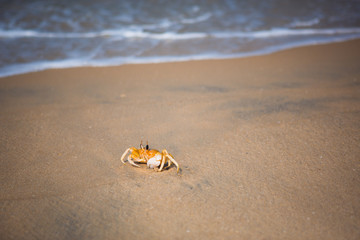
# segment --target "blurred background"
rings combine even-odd
[[[0,76],[4,76],[52,68],[60,68],[82,66],[102,66],[119,65],[127,63],[138,63],[180,61],[194,59],[225,58],[259,55],[298,46],[347,40],[360,37],[360,1],[316,0],[276,0],[258,1],[254,0],[232,1],[205,1],[201,0],[189,1],[138,1],[94,0],[31,0],[5,0],[0,3]]]

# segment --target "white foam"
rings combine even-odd
[[[0,38],[92,38],[96,37],[101,36],[101,34],[93,32],[83,33],[66,33],[46,32],[42,32],[31,30],[0,30]]]
[[[98,32],[74,33],[67,33],[45,32],[41,32],[30,30],[0,30],[0,38],[60,38],[85,38],[108,37],[135,38],[151,39],[168,40],[181,40],[188,39],[205,38],[209,34],[192,32],[190,33],[177,33],[173,32],[157,33],[146,32],[139,30],[122,30],[110,29]]]
[[[218,38],[271,38],[276,37],[297,36],[305,36],[328,35],[351,34],[360,34],[360,28],[346,28],[324,29],[288,29],[278,28],[276,29],[266,30],[262,31],[248,32],[221,32],[213,33],[208,36]]]
[[[235,31],[213,32],[209,33],[203,32],[193,32],[181,33],[171,32],[157,33],[147,32],[140,29],[132,28],[126,29],[112,29],[104,30],[99,32],[71,33],[43,32],[40,32],[32,30],[0,30],[0,38],[85,38],[108,37],[136,38],[166,40],[179,40],[205,38],[265,38],[291,36],[306,36],[327,35],[356,34],[360,33],[360,28],[344,28],[322,29],[291,29],[281,28],[250,32]]]
[[[233,38],[244,39],[248,38],[263,41],[263,48],[244,52],[240,52],[226,53],[226,49],[206,49],[199,53],[188,54],[181,56],[176,55],[158,56],[155,55],[147,57],[141,56],[141,53],[133,53],[129,52],[128,56],[123,56],[95,59],[96,51],[100,51],[101,45],[93,49],[92,54],[88,54],[87,57],[79,57],[80,53],[69,54],[69,59],[50,61],[39,61],[9,65],[0,68],[0,77],[56,68],[65,68],[85,66],[113,66],[125,64],[151,63],[172,62],[194,60],[237,58],[267,54],[282,50],[301,46],[342,41],[353,39],[360,38],[360,28],[313,29],[273,29],[264,31],[250,32],[226,32],[204,33],[176,33],[172,32],[160,33],[153,33],[145,32],[135,29],[128,28],[127,30],[105,30],[100,32],[78,33],[47,33],[22,30],[0,31],[0,38],[20,38],[24,37],[45,38],[82,38],[105,37],[112,39],[120,38],[121,39],[139,38],[144,39],[154,39],[160,42],[170,40],[182,40],[210,38],[229,39]],[[300,38],[292,38],[291,42],[287,41],[279,41],[279,43],[274,45],[270,45],[266,42],[268,38],[277,38],[281,39],[288,36],[294,36]]]
[[[190,18],[182,19],[180,22],[184,24],[194,24],[196,23],[205,21],[209,19],[212,15],[211,13],[206,13],[204,14],[199,16],[195,18]]]
[[[303,46],[321,44],[351,40],[360,38],[360,34],[345,37],[343,36],[339,36],[331,38],[326,38],[315,40],[311,39],[273,46],[269,46],[255,51],[227,54],[223,54],[216,52],[210,52],[201,54],[181,56],[163,56],[141,57],[132,56],[126,57],[119,57],[104,59],[96,59],[98,60],[80,58],[54,61],[42,61],[12,65],[4,67],[0,69],[0,77],[4,77],[49,69],[56,69],[78,67],[94,67],[117,66],[125,64],[140,64],[153,63],[176,62],[190,61],[195,60],[218,59],[240,58],[270,54],[279,51]]]
[[[306,20],[302,20],[304,21],[298,20],[293,21],[290,25],[290,27],[310,27],[315,25],[319,23],[320,23],[320,18],[312,18],[314,19]]]

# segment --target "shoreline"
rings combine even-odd
[[[360,134],[360,39],[351,41],[295,48],[266,55],[235,59],[186,61],[186,62],[123,65],[114,67],[86,67],[48,70],[0,78],[0,208],[0,235],[5,238],[32,239],[266,239],[357,239],[360,234],[360,182],[359,178]],[[175,167],[159,173],[145,167],[137,168],[120,162],[121,154],[130,146],[138,147],[141,140],[149,141],[150,147],[158,150],[167,149],[180,165],[181,174],[176,174]]]
[[[231,55],[213,56],[207,54],[201,55],[177,57],[172,56],[164,57],[153,57],[148,59],[144,58],[126,62],[126,60],[114,60],[114,63],[105,64],[100,62],[96,63],[94,62],[86,64],[81,64],[77,63],[73,66],[68,65],[68,61],[72,64],[77,61],[84,62],[84,60],[77,60],[73,59],[54,61],[56,62],[48,61],[49,62],[44,61],[31,63],[21,64],[6,67],[8,73],[2,74],[0,71],[0,79],[2,78],[50,70],[57,70],[73,68],[85,68],[118,67],[128,65],[133,65],[173,63],[184,62],[215,60],[222,60],[239,59],[265,56],[280,52],[299,48],[317,46],[340,43],[359,40],[359,37],[351,37],[334,39],[330,40],[309,41],[306,43],[297,43],[281,46],[255,51],[248,53],[240,53]],[[17,71],[19,70],[10,70],[15,68],[25,68],[28,70]],[[89,60],[85,60],[86,63]]]

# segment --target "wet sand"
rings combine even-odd
[[[52,70],[9,77],[0,79],[0,233],[1,239],[360,239],[360,40],[299,48],[264,56],[239,59],[199,61],[158,64],[128,65],[117,67]],[[177,175],[175,167],[159,173],[145,167],[137,168],[120,163],[120,156],[130,146],[138,147],[141,140],[148,140],[151,148],[168,150],[181,166],[181,173]]]

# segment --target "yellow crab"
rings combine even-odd
[[[169,168],[173,162],[175,164],[177,168],[177,172],[179,172],[179,166],[171,154],[168,153],[166,149],[164,149],[161,153],[157,150],[153,149],[149,149],[149,145],[147,144],[145,148],[141,142],[139,150],[138,148],[132,147],[128,148],[123,154],[121,158],[121,162],[125,164],[124,159],[128,153],[131,153],[128,157],[127,159],[130,164],[136,167],[141,167],[135,163],[146,163],[148,168],[154,168],[156,171],[155,167],[159,167],[158,171],[162,171],[166,162],[167,162],[167,168]]]

